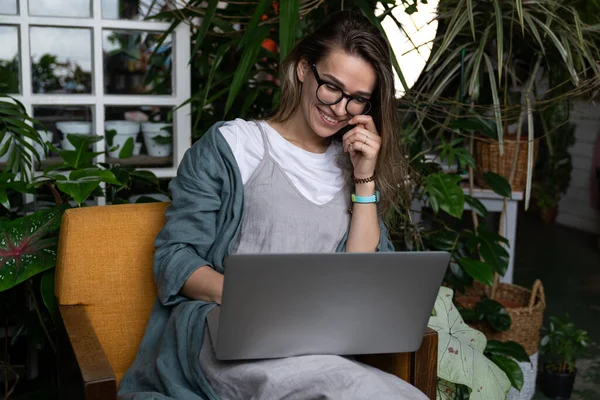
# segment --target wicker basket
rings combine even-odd
[[[470,323],[469,325],[485,334],[488,340],[510,341],[514,341],[522,345],[530,356],[538,352],[540,334],[540,330],[543,322],[543,315],[546,304],[544,290],[541,282],[538,278],[534,283],[532,290],[513,284],[498,283],[493,299],[497,301],[508,300],[517,303],[519,307],[507,307],[506,310],[512,321],[510,330],[502,332],[495,331],[489,324],[484,322]],[[477,282],[475,282],[473,286],[467,289],[465,295],[480,297],[486,294],[491,288]],[[458,304],[463,305],[461,301],[457,299]]]
[[[500,175],[509,181],[513,160],[517,146],[517,140],[505,138],[503,142],[504,144],[504,153],[500,157],[500,148],[498,142],[490,142],[480,140],[476,141],[475,147],[476,171],[475,178],[477,185],[484,188],[488,188],[483,177],[484,173],[490,171]],[[517,191],[522,191],[526,189],[527,175],[528,145],[527,137],[519,140],[519,151],[514,179],[511,185],[512,190]],[[538,140],[534,140],[534,153],[533,166],[537,160],[538,146]]]

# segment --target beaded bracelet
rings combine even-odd
[[[371,177],[367,178],[359,179],[353,176],[354,183],[357,184],[367,183],[371,182],[375,180],[377,176],[375,172]]]

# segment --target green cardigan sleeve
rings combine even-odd
[[[154,275],[158,290],[158,296],[163,305],[171,306],[187,299],[179,294],[184,283],[195,270],[207,264],[222,273],[222,261],[228,250],[228,246],[236,234],[241,218],[243,195],[243,185],[237,164],[231,150],[217,129],[223,123],[219,123],[214,126],[186,152],[178,169],[177,176],[169,183],[169,189],[172,195],[172,202],[166,212],[166,224],[155,239]]]

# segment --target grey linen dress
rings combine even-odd
[[[209,330],[205,329],[200,359],[200,365],[215,393],[223,400],[234,400],[251,399],[257,400],[296,399],[300,400],[325,399],[353,399],[426,400],[426,396],[417,389],[399,378],[346,357],[327,355],[315,355],[265,360],[236,362],[216,360],[209,335]],[[267,135],[259,124],[265,148],[262,161],[244,186],[244,207],[240,234],[233,250],[234,253],[335,252],[347,229],[350,219],[348,198],[350,193],[344,188],[330,201],[322,205],[315,204],[301,194],[280,167],[270,156]]]

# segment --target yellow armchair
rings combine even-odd
[[[118,384],[135,357],[156,297],[156,289],[153,277],[154,239],[164,224],[164,214],[168,203],[104,206],[73,209],[66,211],[61,226],[55,280],[55,292],[61,317],[58,327],[59,399],[93,399],[112,400],[116,398]],[[422,390],[430,399],[435,399],[437,368],[437,333],[427,330],[421,348],[415,353],[360,356],[361,361],[396,375]]]

